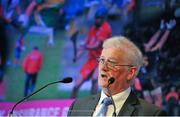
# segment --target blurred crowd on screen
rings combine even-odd
[[[151,103],[153,103],[161,107],[171,115],[180,115],[180,79],[180,56],[179,52],[180,48],[180,32],[179,34],[180,26],[180,0],[0,0],[0,22],[1,28],[0,57],[0,85],[2,85],[6,66],[10,65],[16,68],[16,66],[20,65],[20,59],[24,51],[26,51],[25,38],[29,31],[35,31],[48,36],[47,45],[48,48],[53,48],[56,44],[54,40],[54,32],[58,30],[65,31],[67,36],[73,44],[73,54],[72,61],[76,62],[78,58],[76,58],[78,53],[78,45],[82,45],[78,40],[78,38],[81,34],[86,36],[91,27],[94,23],[96,11],[103,9],[104,17],[112,28],[112,36],[119,35],[123,35],[128,37],[140,48],[144,55],[143,66],[142,66],[139,74],[135,80],[135,84],[133,88],[138,95]],[[35,88],[35,77],[30,87],[26,79],[25,96]],[[8,58],[9,47],[14,47],[14,57],[12,61]],[[15,41],[11,41],[13,37],[13,34],[18,35]],[[47,17],[46,12],[49,12],[51,16]],[[24,61],[27,58],[23,57]],[[25,74],[28,73],[24,70]],[[40,46],[35,48],[41,48]],[[40,68],[38,67],[38,73]]]

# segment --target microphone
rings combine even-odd
[[[67,77],[65,78],[63,80],[59,81],[56,82],[65,83],[71,83],[72,82],[72,78],[70,77]]]
[[[112,97],[112,94],[109,88],[110,85],[114,83],[115,79],[116,78],[110,77],[109,81],[108,79],[108,84],[107,89],[109,94],[112,101],[112,102],[114,109],[113,116],[117,117],[116,116],[116,107],[114,101]]]
[[[115,80],[112,76],[108,81],[108,88],[110,84],[114,83]]]
[[[35,94],[48,86],[53,84],[60,83],[71,83],[72,82],[72,78],[71,77],[67,77],[62,80],[49,83],[40,88],[34,92],[25,97],[16,103],[15,104],[12,108],[9,114],[9,116],[13,115],[13,112],[16,106],[22,102]]]

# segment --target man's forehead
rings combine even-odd
[[[121,49],[117,48],[104,48],[102,51],[101,56],[106,56],[107,57],[116,59],[123,58],[124,53]]]
[[[119,48],[111,47],[107,47],[109,48],[103,48],[102,52],[104,52],[109,53],[107,52],[113,53],[111,52],[116,53],[123,53],[123,50]]]

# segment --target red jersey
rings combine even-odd
[[[179,97],[177,92],[173,91],[171,92],[169,92],[166,96],[166,101],[168,102],[172,96],[173,97],[176,99],[177,102],[179,99]]]
[[[24,72],[31,74],[37,73],[40,69],[41,68],[42,60],[42,54],[37,50],[33,50],[31,53],[26,56],[23,62],[23,68]]]
[[[98,40],[101,44],[99,47],[99,48],[91,50],[89,50],[88,57],[88,59],[95,59],[100,56],[102,49],[102,45],[103,41],[110,37],[111,37],[112,33],[111,27],[108,22],[105,21],[101,26],[102,27],[97,28],[94,26],[92,26],[92,27],[88,33],[87,41],[86,41],[87,43],[86,44],[90,45],[94,45]]]
[[[89,50],[88,51],[88,58],[82,67],[80,71],[81,74],[84,79],[87,79],[88,77],[97,66],[98,65],[96,59],[97,58],[100,56],[102,49],[102,45],[103,41],[110,37],[111,37],[112,33],[112,31],[110,25],[109,26],[108,22],[104,22],[101,27],[97,28],[94,26],[91,28],[88,34],[88,35],[86,43],[88,45],[93,45],[97,43],[98,40],[101,43],[99,47],[95,49]]]

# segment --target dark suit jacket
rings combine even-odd
[[[121,116],[163,116],[167,114],[159,108],[152,104],[148,103],[147,102],[143,100],[138,98],[131,92],[121,109],[119,113],[116,115]],[[97,104],[100,98],[100,94],[96,95],[94,95],[86,98],[80,99],[75,100],[71,106],[68,112],[68,116],[93,116],[93,114],[95,110]]]

